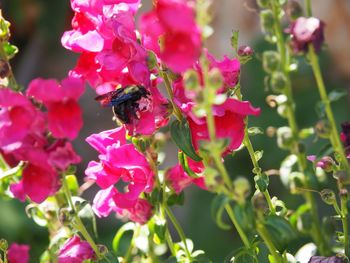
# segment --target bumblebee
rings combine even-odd
[[[147,104],[151,103],[148,99],[150,95],[150,93],[144,86],[140,85],[129,85],[118,89],[96,97],[95,99],[104,107],[112,106],[115,116],[124,124],[132,124],[134,119],[139,119],[139,112],[144,110],[150,105],[141,105],[140,101],[144,98]]]

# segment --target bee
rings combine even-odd
[[[140,85],[130,85],[123,87],[99,96],[95,98],[101,105],[105,107],[112,106],[114,114],[123,124],[132,124],[134,119],[140,119],[139,111],[144,111],[150,105],[145,105],[144,101],[146,101],[146,104],[150,104],[149,97],[150,93],[144,86]],[[141,100],[143,101],[142,105],[141,104]],[[144,98],[145,100],[142,100]]]

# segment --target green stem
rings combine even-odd
[[[8,81],[8,83],[7,87],[8,87],[13,90],[18,91],[22,88],[18,85],[18,84],[14,76],[11,65],[10,64],[7,56],[3,46],[4,43],[0,41],[0,58],[4,60],[8,65],[9,69],[9,72],[7,77]],[[0,19],[4,19],[1,16],[0,14]]]
[[[279,263],[283,262],[281,257],[276,248],[272,242],[269,234],[265,227],[260,223],[258,223],[257,227],[257,231],[261,237],[264,241],[269,250],[269,251],[274,258],[275,262],[275,263]]]
[[[259,165],[258,161],[255,156],[255,152],[253,148],[252,144],[249,137],[247,129],[245,129],[245,137],[243,143],[246,147],[250,156],[251,160],[253,164],[255,173],[260,177],[262,176],[261,170],[262,172],[262,170]],[[268,204],[270,210],[272,214],[276,214],[276,211],[274,206],[273,206],[271,198],[268,190],[267,190],[263,192],[264,195]]]
[[[335,152],[339,153],[340,161],[343,168],[350,172],[350,166],[345,153],[337,128],[336,122],[334,116],[326,90],[318,59],[314,48],[312,44],[310,44],[308,53],[311,64],[316,81],[320,96],[323,103],[325,107],[327,118],[331,127],[331,137],[330,139]]]
[[[341,197],[341,218],[344,234],[344,247],[345,255],[348,257],[350,257],[349,238],[348,218],[347,199],[347,198]]]
[[[89,244],[94,251],[98,260],[99,258],[100,260],[101,256],[100,251],[95,243],[93,239],[88,232],[85,227],[78,215],[77,210],[73,202],[71,194],[64,174],[62,178],[63,189],[69,205],[74,213],[75,224],[74,224],[76,229],[78,230]]]
[[[281,58],[280,65],[281,70],[284,74],[287,80],[287,84],[284,93],[286,95],[287,99],[286,107],[287,111],[287,116],[288,124],[292,131],[293,136],[296,140],[293,144],[290,150],[292,154],[294,154],[297,156],[299,171],[305,175],[306,179],[306,187],[309,187],[310,181],[309,174],[305,173],[307,166],[306,156],[300,152],[298,144],[299,129],[296,120],[294,107],[295,104],[293,96],[290,76],[289,69],[289,56],[284,37],[280,21],[279,15],[280,5],[278,0],[274,0],[271,5],[274,17],[274,27],[275,33],[277,40],[277,48],[279,52]],[[321,254],[328,254],[329,249],[323,235],[322,235],[319,221],[317,209],[317,205],[313,196],[312,193],[306,193],[305,198],[311,210],[311,214],[313,219],[313,225],[312,229],[311,234],[313,238],[318,245],[320,249]]]
[[[305,0],[306,15],[309,17],[312,16],[311,0]]]
[[[225,207],[226,211],[229,216],[239,235],[246,248],[250,248],[250,243],[246,235],[241,227],[238,222],[235,216],[234,212],[231,207],[230,204],[226,204]]]
[[[168,244],[168,246],[172,255],[175,256],[176,256],[176,252],[174,248],[174,244],[168,229],[166,229],[165,236],[165,238]]]
[[[192,257],[187,245],[186,238],[186,237],[182,228],[178,222],[176,218],[168,206],[165,205],[164,208],[167,215],[171,221],[177,231],[179,236],[181,240],[184,245],[186,255],[189,260],[192,261]]]

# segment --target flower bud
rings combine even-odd
[[[292,145],[294,140],[292,131],[290,127],[288,127],[284,126],[286,127],[281,127],[277,129],[277,142],[278,146],[282,149],[289,149]]]
[[[346,171],[340,170],[341,171],[337,171],[333,173],[333,177],[337,180],[340,182],[338,183],[347,183],[349,180],[350,179],[348,173]]]
[[[0,78],[4,78],[8,77],[10,72],[10,68],[8,62],[5,60],[4,59],[0,59]]]
[[[209,71],[208,78],[208,83],[209,87],[216,90],[222,87],[223,83],[223,77],[219,69],[217,68],[213,68],[213,69]]]
[[[271,73],[277,70],[280,62],[280,54],[274,51],[265,51],[263,54],[263,59],[262,57],[263,63],[263,67],[266,72]]]
[[[262,10],[260,13],[260,23],[262,27],[262,31],[263,31],[266,33],[272,33],[274,29],[274,18],[273,14],[271,10]]]
[[[251,187],[249,181],[244,177],[238,177],[233,181],[233,185],[234,189],[233,191],[235,196],[239,203],[244,203],[246,198],[250,195],[251,191]]]
[[[241,46],[238,49],[237,54],[240,56],[252,56],[254,54],[254,50],[249,46],[245,45]]]
[[[273,91],[277,93],[282,93],[285,89],[287,86],[288,81],[286,77],[282,72],[276,71],[277,72],[273,72],[271,77],[270,84]]]
[[[295,0],[290,0],[287,2],[286,9],[286,13],[288,17],[292,20],[296,20],[298,17],[302,16],[303,12],[303,11],[299,3]]]
[[[8,242],[4,239],[0,239],[0,250],[5,251],[8,249]]]
[[[269,0],[257,0],[257,3],[260,8],[267,8],[269,3]]]
[[[345,188],[343,188],[339,190],[339,194],[340,198],[347,200],[348,198],[348,190]]]
[[[199,77],[197,72],[193,70],[189,70],[185,72],[184,77],[184,83],[186,90],[193,91],[191,90],[196,90],[199,86],[200,80],[199,82]]]
[[[325,190],[322,190],[320,194],[322,199],[326,204],[331,205],[335,204],[336,202],[336,198],[335,194],[332,190],[328,189],[323,189]]]
[[[325,156],[323,157],[317,162],[316,167],[320,167],[321,168],[326,172],[331,172],[333,169],[335,163],[333,159],[332,158],[328,156]]]
[[[261,212],[264,213],[268,211],[268,205],[265,198],[264,194],[260,192],[256,192],[252,198],[252,204],[254,208],[257,212]]]
[[[315,126],[315,131],[317,135],[321,138],[329,138],[331,134],[331,127],[328,120],[319,120]]]

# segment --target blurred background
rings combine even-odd
[[[21,51],[11,62],[18,82],[25,86],[35,77],[62,79],[75,64],[78,55],[64,49],[59,42],[63,31],[70,29],[70,22],[73,14],[70,8],[69,0],[0,0],[0,7],[3,11],[3,16],[11,22],[12,41]],[[265,130],[268,126],[280,127],[286,124],[285,120],[278,116],[275,110],[268,107],[265,101],[264,76],[260,59],[262,51],[275,48],[265,42],[261,33],[257,8],[254,0],[213,0],[213,25],[215,32],[206,44],[210,52],[220,58],[225,54],[233,56],[230,40],[232,30],[240,30],[240,45],[251,45],[256,52],[256,58],[242,68],[242,91],[244,98],[251,101],[253,105],[262,108],[262,115],[258,118],[250,118],[250,126],[259,126]],[[313,6],[314,15],[326,22],[326,46],[321,56],[322,68],[328,89],[342,88],[350,90],[350,0],[315,0]],[[224,231],[217,227],[210,214],[210,203],[214,196],[193,186],[185,191],[185,206],[173,208],[184,229],[187,236],[193,240],[196,249],[203,249],[214,262],[224,262],[225,256],[241,245],[235,230]],[[24,211],[25,205],[17,200],[0,200],[0,237],[12,242],[31,244],[31,262],[36,262],[48,243],[47,230],[36,225],[26,215]],[[97,154],[84,140],[88,135],[115,127],[110,109],[102,109],[94,100],[95,94],[89,87],[80,101],[84,114],[84,126],[74,144],[78,153],[84,158],[78,169],[79,181],[83,182],[85,167],[89,161],[97,158]],[[314,107],[319,98],[311,70],[304,59],[300,59],[298,74],[293,75],[293,86],[297,108],[297,119],[301,128],[314,126],[318,119]],[[276,138],[270,138],[265,135],[260,135],[252,138],[256,150],[264,149],[264,156],[260,162],[263,169],[278,169],[280,163],[288,153],[277,148]],[[247,151],[242,151],[233,158],[227,158],[226,163],[232,177],[244,176],[253,182],[252,167]],[[121,222],[112,216],[98,221],[99,236],[100,242],[110,246],[114,235]],[[295,209],[302,200],[298,197],[288,194],[277,176],[271,177],[270,192],[286,202],[288,208]],[[336,102],[333,106],[338,123],[350,120],[349,96]],[[176,149],[170,144],[166,147],[167,157],[164,165],[170,165],[176,163]],[[312,154],[326,142],[312,138],[309,142],[308,154]],[[91,201],[97,189],[93,188],[86,192],[84,197]],[[317,196],[321,214],[326,213],[328,208],[320,202],[319,196]],[[141,12],[150,9],[151,0],[144,1]],[[331,177],[328,182],[333,183]]]

